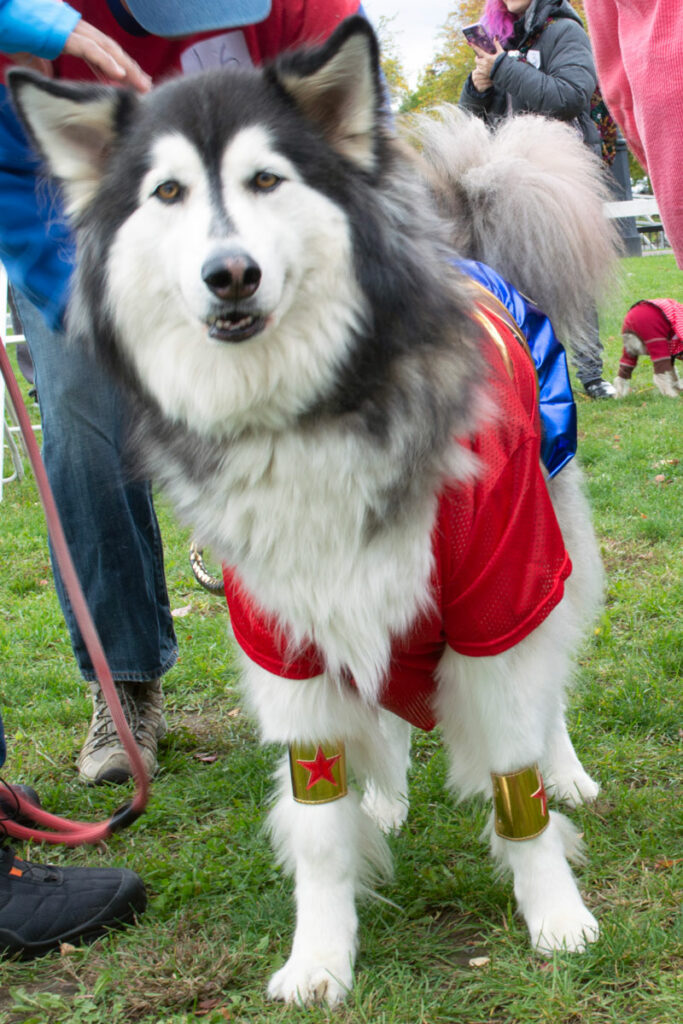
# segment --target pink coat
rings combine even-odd
[[[601,90],[608,108],[619,124],[631,150],[649,174],[667,236],[672,246],[679,267],[683,268],[683,190],[681,184],[683,161],[683,8],[680,0],[585,0],[585,7]]]

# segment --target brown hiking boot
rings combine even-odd
[[[88,733],[77,762],[80,780],[92,785],[104,783],[121,783],[132,777],[129,760],[117,732],[106,702],[98,683],[90,683],[94,709]],[[163,696],[161,682],[158,678],[150,682],[116,682],[115,686],[127,721],[139,748],[145,769],[151,778],[158,770],[157,755],[157,741],[165,735],[167,728],[163,713]]]

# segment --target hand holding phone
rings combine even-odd
[[[496,47],[494,42],[482,24],[473,24],[468,26],[463,27],[462,31],[465,36],[467,43],[471,46],[475,46],[484,51],[491,54],[496,53]]]

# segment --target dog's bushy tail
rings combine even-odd
[[[589,352],[595,337],[595,310],[604,300],[614,280],[618,247],[616,231],[602,213],[608,192],[600,160],[589,151],[571,126],[535,115],[519,115],[502,122],[494,132],[479,119],[454,107],[442,106],[431,115],[415,117],[408,130],[426,162],[428,175],[442,213],[452,224],[452,243],[462,256],[483,261],[536,303],[550,318],[561,340],[575,351]]]

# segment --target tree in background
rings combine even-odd
[[[408,93],[408,85],[395,38],[392,24],[396,16],[389,17],[381,15],[376,25],[376,31],[380,45],[381,61],[381,66],[391,98],[392,104],[400,104]]]
[[[420,75],[416,89],[405,98],[401,107],[401,112],[410,112],[431,107],[446,102],[457,103],[465,81],[473,66],[472,51],[461,31],[462,26],[479,21],[483,9],[485,0],[461,0],[458,4],[452,7],[438,36],[438,50],[433,60]]]
[[[569,1],[576,12],[581,18],[585,29],[588,31],[587,21],[585,13],[583,0],[569,0]]]

